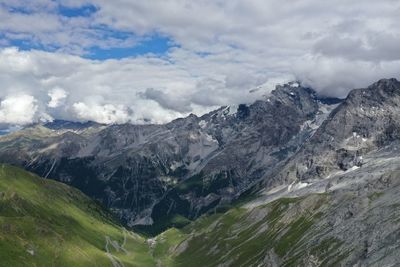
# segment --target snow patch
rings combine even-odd
[[[319,102],[319,109],[317,113],[317,114],[313,120],[308,120],[304,122],[301,126],[301,130],[307,129],[309,128],[314,131],[320,127],[320,126],[326,119],[329,115],[338,105],[339,104],[330,105]]]
[[[224,111],[223,114],[227,116],[235,115],[236,114],[238,109],[238,105],[232,105],[228,106]]]
[[[352,167],[345,172],[348,172],[353,171],[358,169],[361,167],[357,166],[354,166]]]
[[[206,127],[207,123],[205,120],[201,120],[199,123],[200,128],[204,129]]]
[[[292,191],[301,189],[306,187],[310,184],[307,183],[299,182],[298,183],[294,182],[288,186],[288,192],[292,192]]]

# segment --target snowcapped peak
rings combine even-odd
[[[228,106],[227,106],[225,110],[224,109],[223,114],[227,116],[236,114],[238,109],[238,105],[230,105]]]

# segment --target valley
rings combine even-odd
[[[0,159],[6,163],[0,166],[0,251],[4,260],[0,266],[11,266],[22,263],[26,266],[312,266],[395,266],[399,261],[400,172],[400,117],[400,82],[394,79],[383,79],[364,89],[354,89],[345,100],[321,99],[309,88],[295,87],[291,83],[279,87],[268,97],[248,106],[239,106],[236,112],[227,114],[228,106],[200,117],[192,115],[165,125],[113,125],[69,123],[60,121],[42,125],[33,125],[0,137]],[[282,116],[270,116],[286,110]],[[40,177],[22,169],[38,173]]]

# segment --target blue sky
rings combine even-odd
[[[111,36],[116,39],[125,40],[129,38],[138,39],[135,43],[130,46],[124,47],[120,47],[102,48],[95,45],[88,48],[87,53],[83,56],[92,59],[102,60],[107,59],[117,59],[148,54],[153,54],[161,56],[165,54],[171,47],[176,47],[177,45],[169,38],[156,33],[151,33],[144,36],[138,36],[134,33],[125,31],[118,31],[103,26],[102,29],[104,36]],[[61,16],[70,17],[91,17],[98,9],[93,5],[88,4],[77,8],[66,7],[61,4],[58,8],[58,12]]]
[[[137,43],[131,46],[127,47],[117,47],[105,49],[95,46],[88,49],[88,53],[84,55],[84,57],[92,59],[102,60],[107,59],[120,59],[122,58],[139,56],[149,54],[153,54],[158,56],[162,56],[166,54],[170,48],[178,46],[174,45],[172,40],[166,37],[163,37],[157,34],[153,34],[144,38],[137,38],[139,39]],[[110,32],[114,36],[122,36],[123,34],[116,32]]]
[[[96,25],[89,25],[86,30],[95,32],[100,42],[94,43],[84,48],[80,53],[82,57],[86,58],[99,60],[112,59],[119,59],[129,57],[134,57],[149,54],[160,56],[165,55],[170,48],[179,46],[170,38],[154,31],[141,35],[139,35],[132,31],[121,31],[102,24]],[[0,32],[0,37],[4,42],[3,46],[15,46],[22,50],[26,50],[37,49],[45,51],[56,51],[63,48],[61,44],[44,44],[34,38],[23,36],[10,37]],[[86,4],[76,7],[71,7],[59,4],[48,13],[54,15],[61,19],[90,19],[98,10],[97,6],[90,4]],[[34,14],[38,10],[33,10],[29,7],[17,6],[19,7],[11,7],[4,5],[2,6],[8,10],[10,14],[29,15]],[[101,42],[102,39],[110,39],[114,40],[114,45],[110,46],[104,46]]]
[[[97,11],[97,9],[94,5],[88,4],[77,7],[70,7],[62,5],[59,5],[58,8],[58,13],[63,16],[70,17],[90,16],[91,15]]]

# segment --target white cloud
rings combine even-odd
[[[51,98],[48,104],[48,107],[53,108],[55,108],[62,104],[62,102],[67,96],[68,95],[66,91],[61,88],[57,87],[55,88],[50,90],[48,94],[49,97]]]
[[[326,96],[345,98],[350,89],[359,88],[364,88],[376,81],[382,78],[389,78],[394,77],[400,80],[400,60],[376,63],[367,61],[357,60],[352,60],[341,58],[334,58],[319,56],[307,55],[296,61],[293,67],[294,70],[297,74],[298,79],[302,81],[302,84],[314,88],[316,88],[319,93]]]
[[[9,96],[0,102],[0,123],[11,124],[25,124],[32,123],[37,115],[38,107],[36,99],[30,95],[23,94],[21,95]]]
[[[122,105],[115,106],[111,104],[99,105],[94,104],[88,105],[81,102],[77,102],[72,105],[74,111],[79,119],[89,120],[96,121],[102,123],[124,123],[129,122],[129,112],[127,108]]]
[[[241,73],[242,63],[220,63],[218,59],[212,57],[206,58],[183,51],[176,51],[170,54],[168,58],[158,58],[154,56],[146,56],[116,60],[99,61],[86,59],[71,55],[38,51],[20,51],[15,48],[0,49],[0,81],[2,85],[0,92],[0,98],[15,92],[30,94],[35,97],[42,112],[47,113],[56,118],[75,120],[95,120],[103,122],[116,122],[120,123],[130,121],[136,123],[150,122],[155,123],[164,123],[178,117],[185,116],[192,112],[201,114],[222,105],[246,102],[251,102],[261,96],[248,91],[270,80],[267,76],[249,70],[245,73]]]
[[[350,89],[366,86],[378,79],[392,77],[400,78],[400,22],[398,18],[400,2],[389,0],[378,1],[366,0],[347,1],[343,0],[326,1],[308,0],[234,0],[230,1],[210,0],[195,1],[165,0],[144,1],[70,0],[62,4],[75,8],[92,2],[97,11],[86,17],[65,17],[57,13],[58,1],[43,0],[30,2],[25,8],[22,0],[6,1],[0,6],[0,30],[3,35],[2,45],[7,45],[10,40],[23,40],[54,52],[24,51],[9,47],[0,50],[0,98],[18,94],[32,95],[36,100],[39,114],[48,114],[56,118],[107,122],[162,123],[191,112],[201,114],[220,105],[248,103],[270,91],[273,83],[283,80],[298,79],[325,95],[344,97]],[[98,61],[71,55],[85,55],[94,46],[105,48],[134,46],[142,39],[155,34],[167,37],[178,45],[161,56],[148,54],[129,58]],[[117,39],[110,30],[127,32],[128,38]],[[13,12],[8,7],[24,8],[30,12]],[[54,90],[61,87],[63,92]]]

